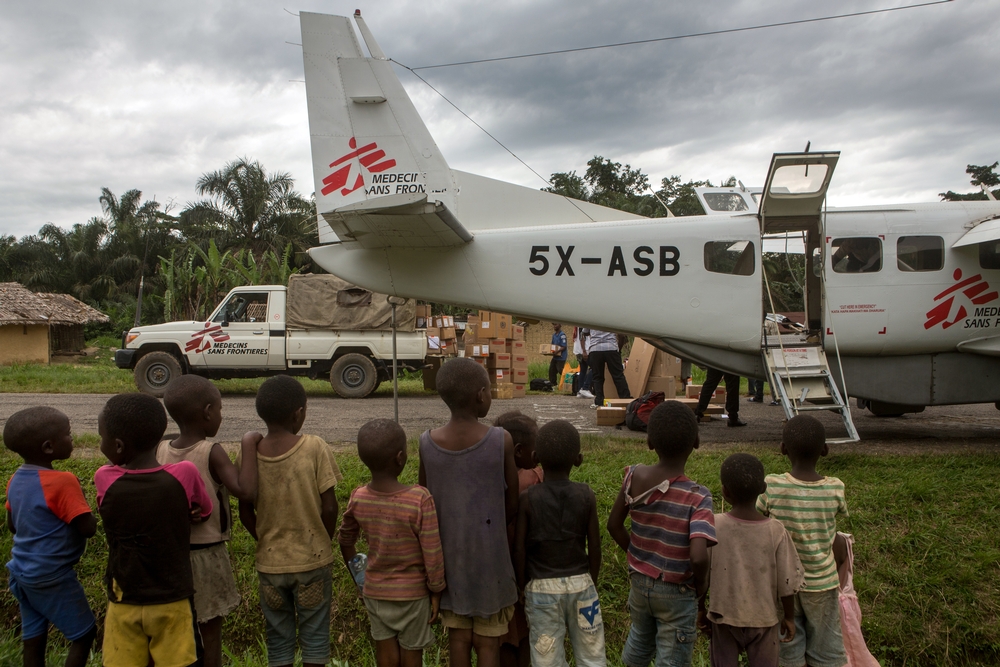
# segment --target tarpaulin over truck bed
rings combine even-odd
[[[286,327],[293,329],[386,330],[391,330],[392,310],[386,295],[365,290],[329,274],[296,274],[289,277],[286,306]],[[407,332],[415,331],[415,300],[409,299],[402,305],[396,306],[397,330]]]

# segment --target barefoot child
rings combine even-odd
[[[631,584],[629,598],[631,625],[621,658],[627,667],[646,667],[655,658],[655,666],[691,665],[696,631],[698,599],[704,596],[708,582],[708,548],[716,543],[711,492],[685,476],[685,465],[691,453],[699,444],[697,421],[693,412],[678,401],[666,401],[655,408],[650,415],[647,432],[648,447],[657,453],[659,460],[655,465],[627,466],[622,486],[608,519],[608,532],[626,554]],[[631,517],[631,535],[625,528],[625,517]]]
[[[197,468],[188,461],[160,466],[154,454],[168,423],[160,401],[146,394],[118,394],[110,398],[97,419],[102,451],[112,464],[101,467],[94,475],[98,504],[108,543],[108,563],[105,581],[109,602],[104,626],[103,657],[105,667],[132,667],[154,663],[162,667],[189,665],[200,659],[194,621],[193,602],[194,589],[190,553],[191,522],[206,520],[213,512],[213,501],[207,493]]]
[[[515,409],[502,414],[494,420],[493,425],[504,429],[510,434],[514,444],[514,457],[518,475],[518,490],[521,494],[530,486],[540,483],[543,479],[543,471],[534,459],[535,443],[538,432],[537,421]],[[526,667],[530,666],[529,632],[523,604],[520,600],[515,605],[513,617],[508,625],[507,632],[501,637],[500,658],[502,667]],[[515,522],[508,525],[508,536],[511,547],[511,555],[513,559]]]
[[[471,359],[458,357],[445,363],[437,374],[437,390],[452,414],[446,426],[423,433],[420,438],[420,483],[432,493],[438,512],[447,586],[441,600],[442,624],[448,628],[450,659],[453,667],[470,667],[471,651],[475,649],[480,667],[497,667],[499,659],[499,639],[507,630],[518,595],[508,545],[506,527],[516,514],[518,483],[511,436],[502,429],[481,424],[479,420],[487,415],[491,406],[490,383],[486,369]]]
[[[267,379],[259,388],[256,399],[256,411],[267,426],[267,433],[257,446],[258,488],[256,503],[240,500],[240,520],[257,542],[256,564],[260,585],[260,601],[265,621],[268,663],[272,667],[293,664],[297,634],[304,667],[326,665],[330,656],[331,564],[334,560],[331,539],[335,532],[338,509],[334,487],[342,477],[327,443],[317,436],[297,434],[305,421],[306,395],[301,383],[291,377],[278,375]]]
[[[74,568],[84,552],[86,540],[96,533],[96,521],[84,496],[78,479],[72,473],[53,470],[52,461],[70,458],[73,448],[69,419],[57,409],[38,406],[18,411],[8,418],[3,431],[4,443],[8,449],[18,454],[24,461],[8,482],[6,494],[7,525],[13,536],[11,559],[7,564],[10,591],[20,604],[24,666],[44,666],[49,624],[54,625],[71,643],[66,661],[67,667],[84,667],[96,634],[95,618]]]
[[[794,613],[794,595],[802,585],[802,570],[794,545],[784,527],[776,520],[763,516],[754,508],[758,495],[766,490],[764,467],[753,455],[740,453],[729,456],[722,464],[720,472],[723,496],[731,505],[730,512],[715,515],[718,544],[711,549],[711,575],[707,616],[703,604],[699,611],[699,626],[711,636],[711,667],[738,667],[740,654],[746,652],[748,667],[774,667],[779,662],[779,642],[791,642],[795,635]],[[779,599],[783,617],[778,614]]]
[[[596,497],[588,485],[570,481],[570,470],[582,463],[579,434],[573,425],[563,419],[545,423],[539,430],[535,455],[545,471],[545,481],[529,488],[520,497],[515,547],[518,582],[525,585],[525,608],[530,629],[531,664],[535,667],[567,667],[564,640],[568,630],[576,664],[582,667],[604,667],[606,661],[603,624],[596,587],[601,562],[600,535]]]
[[[804,572],[804,585],[794,598],[794,609],[796,633],[794,639],[780,646],[781,664],[790,666],[837,667],[847,664],[840,622],[839,599],[839,579],[834,554],[836,534],[836,516],[848,516],[843,482],[835,477],[825,477],[816,472],[816,463],[828,453],[823,424],[809,415],[801,415],[788,420],[783,429],[781,453],[789,458],[791,471],[782,475],[768,475],[765,479],[768,489],[758,498],[756,506],[759,511],[780,521],[789,533],[796,547]]]
[[[365,606],[368,612],[372,635],[376,642],[376,660],[378,667],[421,667],[423,651],[436,641],[430,625],[437,620],[441,594],[445,586],[443,557],[434,502],[429,492],[421,486],[402,484],[397,480],[407,461],[406,436],[402,428],[392,420],[379,419],[364,424],[358,434],[358,454],[373,476],[371,482],[354,490],[344,514],[338,540],[345,563],[349,563],[357,554],[355,545],[363,529],[369,548],[363,592]]]
[[[217,434],[222,420],[222,400],[218,389],[207,379],[194,375],[183,375],[170,382],[164,397],[165,408],[181,430],[181,436],[174,440],[161,442],[157,449],[157,460],[162,464],[190,461],[197,467],[207,490],[213,498],[213,512],[207,521],[191,526],[191,563],[195,590],[194,601],[195,613],[204,646],[204,667],[222,667],[222,624],[225,616],[239,604],[240,597],[236,587],[226,543],[230,538],[232,520],[229,496],[230,491],[241,500],[252,502],[256,495],[257,478],[256,445],[259,437],[245,437],[242,446],[242,469],[238,470],[221,446],[208,440]]]

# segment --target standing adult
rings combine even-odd
[[[557,387],[560,375],[562,374],[567,358],[567,336],[562,330],[560,323],[553,323],[553,332],[551,340],[551,344],[552,358],[550,362],[549,375],[549,381],[553,388]]]
[[[589,355],[586,336],[584,334],[584,329],[580,327],[574,327],[574,343],[573,350],[579,365],[579,381],[577,397],[591,399],[595,397],[591,390],[592,380],[592,373],[589,362]]]
[[[587,335],[587,339],[590,366],[593,372],[593,390],[595,405],[599,406],[603,405],[604,397],[605,367],[611,375],[619,398],[631,398],[627,382],[624,376],[624,370],[620,350],[618,335],[612,332],[591,329]]]
[[[746,422],[739,419],[740,379],[738,375],[727,373],[717,369],[709,367],[702,388],[697,408],[695,412],[696,416],[700,422],[715,391],[721,380],[724,380],[726,388],[726,410],[728,414],[728,426],[733,427],[747,426]]]

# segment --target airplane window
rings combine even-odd
[[[831,246],[832,251],[831,260],[834,272],[839,273],[860,273],[879,272],[882,267],[882,253],[881,240],[876,237],[859,237],[855,238],[839,238],[833,239]]]
[[[979,243],[979,258],[981,268],[995,270],[1000,268],[1000,241],[991,241]]]
[[[899,270],[905,272],[934,271],[941,270],[944,265],[944,243],[943,238],[936,236],[901,236],[897,242],[897,265]]]
[[[704,193],[704,198],[709,207],[714,211],[747,211],[748,207],[745,201],[739,194],[733,193]]]
[[[706,270],[717,273],[747,276],[753,275],[755,268],[755,247],[752,241],[729,241],[717,241],[706,243],[704,247],[704,261]]]
[[[227,322],[231,323],[238,322],[246,323],[251,322],[264,322],[267,317],[267,309],[268,293],[242,293],[234,294],[216,314],[212,321],[219,322]]]
[[[822,188],[828,169],[826,164],[813,164],[811,165],[788,165],[780,167],[776,170],[772,179],[769,194],[786,195],[810,194],[819,192]]]

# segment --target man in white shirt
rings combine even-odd
[[[617,333],[592,329],[584,331],[588,354],[588,358],[593,374],[593,392],[595,405],[600,406],[604,403],[604,375],[606,366],[612,378],[619,398],[631,398],[627,382],[624,376],[624,371]]]

